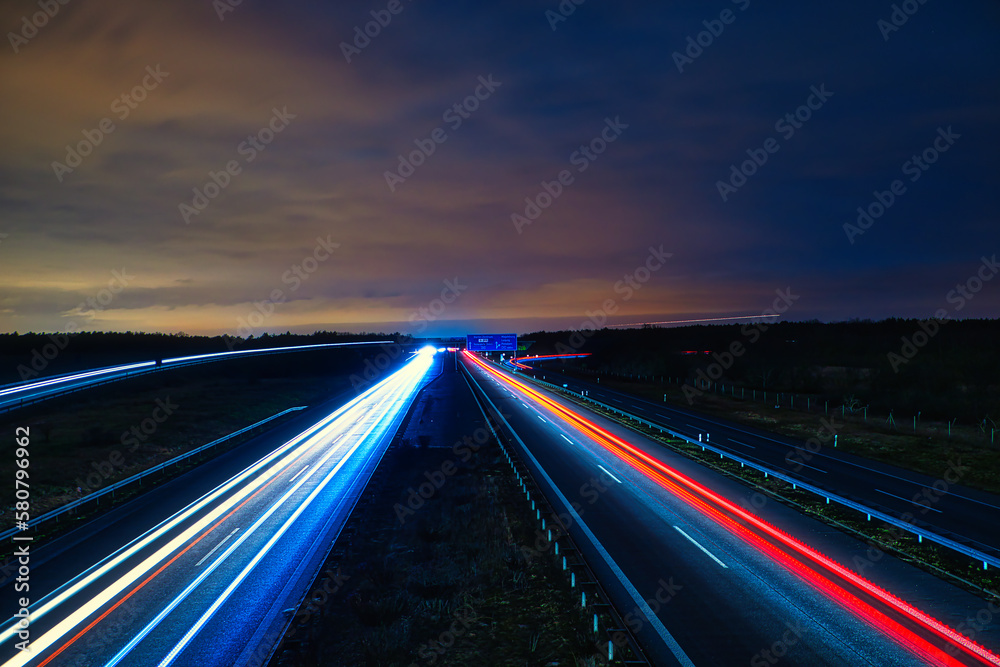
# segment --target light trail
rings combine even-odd
[[[270,353],[334,347],[341,347],[363,345],[368,345],[395,342],[391,340],[387,340],[347,342],[343,343],[315,344],[298,346],[290,346],[275,348],[266,348],[251,350],[243,350],[187,356],[165,359],[161,360],[164,365],[214,358],[226,357],[234,355],[245,355],[257,353]]]
[[[512,357],[509,361],[510,365],[523,370],[531,370],[531,367],[522,362],[527,360],[534,361],[543,361],[557,359],[565,359],[580,358],[590,356],[590,353],[568,353],[566,354],[558,354],[540,355],[520,357]]]
[[[243,570],[225,586],[227,592],[209,607],[213,614],[308,507],[316,501],[342,467],[361,449],[368,456],[408,406],[432,364],[433,350],[427,348],[404,367],[240,473],[57,589],[34,605],[30,615],[33,625],[109,574],[114,579],[97,592],[75,604],[55,625],[30,642],[30,651],[20,651],[3,665],[13,667],[32,663],[42,667],[73,647],[75,643],[139,591],[155,585],[159,576],[176,564],[171,576],[190,576],[191,568],[178,561],[225,524],[226,537],[198,562],[199,566],[242,527],[253,524],[225,549],[207,568],[185,586],[183,592],[167,602],[141,632],[132,632],[133,637],[108,664],[116,664],[163,620],[244,544],[269,516],[282,509],[281,526],[273,528],[265,545],[240,555],[236,567]],[[278,500],[262,507],[254,500],[280,478],[299,470]],[[182,652],[211,616],[199,613],[200,621],[186,631],[182,628],[167,628],[170,638],[175,631],[184,636],[171,653],[170,661]],[[182,531],[117,578],[114,570],[178,530]],[[15,616],[0,636],[0,641],[11,638],[20,628]],[[338,496],[327,492],[322,498],[326,506],[335,506]],[[293,494],[304,487],[310,490],[305,499],[293,500]],[[307,466],[302,465],[307,456],[312,460]],[[239,511],[250,516],[234,517]]]
[[[159,667],[166,667],[174,662],[181,653],[228,599],[236,589],[252,572],[257,565],[295,521],[326,487],[349,458],[381,425],[382,421],[376,421],[358,440],[358,441],[313,490],[306,499],[297,506],[294,512],[272,536],[240,573],[227,587],[159,664]],[[251,530],[255,529],[300,486],[304,484],[311,474],[304,478],[264,515],[259,518]],[[239,544],[234,544],[213,564],[214,568],[236,550]],[[332,452],[321,460],[320,464],[332,455]],[[185,596],[195,587],[193,582]],[[104,667],[114,667],[114,661]],[[411,388],[403,387],[399,391]],[[175,599],[175,606],[179,601]],[[317,465],[314,472],[320,467]]]
[[[160,538],[263,468],[280,456],[302,444],[306,439],[314,436],[323,437],[332,422],[340,418],[357,418],[362,412],[364,403],[379,389],[381,385],[370,389],[257,462],[179,512],[148,531],[106,558],[103,563],[76,577],[35,604],[39,607],[32,611],[31,618],[36,622],[67,599]],[[270,468],[270,473],[265,472],[265,477],[276,474],[292,464],[304,455],[304,451],[296,450]],[[17,624],[0,632],[0,645],[16,634]],[[331,445],[346,434],[342,433],[332,440]]]
[[[779,314],[769,315],[756,314],[756,315],[721,317],[682,320],[651,322],[641,322],[611,325],[612,324],[604,325],[608,328],[628,327],[637,326],[656,325],[677,324],[709,322],[755,319],[762,319],[779,317]]]
[[[4,396],[22,392],[34,390],[57,384],[83,379],[92,378],[113,373],[118,373],[140,368],[155,366],[155,361],[149,361],[102,369],[98,369],[29,383],[7,388],[0,390],[0,396]]]
[[[81,380],[94,379],[107,375],[121,373],[142,368],[157,367],[157,361],[146,361],[64,375],[28,383],[22,383],[0,389],[0,396],[4,396],[33,391],[47,387]],[[256,354],[287,352],[323,348],[368,345],[394,342],[388,339],[378,341],[363,341],[343,343],[317,344],[248,350],[243,350],[205,354],[163,359],[161,368],[171,365],[178,367],[190,364],[195,361]]]
[[[979,663],[1000,667],[1000,657],[948,626],[747,511],[587,419],[524,383],[500,373],[467,351],[465,357],[489,375],[500,379],[538,401],[551,412],[581,430],[592,440],[675,495],[681,498],[754,546],[819,590],[840,603],[921,658],[933,664],[948,666],[965,664],[945,650],[937,646],[826,576],[824,571],[836,576],[888,607],[890,612],[949,644],[953,648]],[[820,570],[813,569],[787,551],[810,562]]]

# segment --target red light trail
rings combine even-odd
[[[810,547],[616,436],[589,420],[521,382],[498,372],[471,353],[465,352],[466,357],[490,375],[520,390],[548,408],[551,412],[582,431],[598,444],[751,544],[822,592],[835,600],[931,664],[948,666],[970,664],[1000,665],[1000,657],[946,625]],[[975,662],[963,661],[906,626],[915,627],[947,642],[954,651]],[[873,602],[888,608],[884,611],[875,608]],[[846,587],[829,576],[842,580]]]

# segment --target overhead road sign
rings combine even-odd
[[[497,351],[508,351],[513,352],[517,351],[517,338],[516,334],[469,334],[467,337],[467,349],[474,352]]]

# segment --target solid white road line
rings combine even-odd
[[[500,419],[518,443],[552,490],[567,512],[597,551],[635,603],[637,607],[682,667],[696,667],[653,610],[600,542],[572,504],[542,467],[521,438],[487,395],[486,400],[495,411],[500,415]],[[486,372],[478,368],[480,373]]]

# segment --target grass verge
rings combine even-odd
[[[31,428],[29,472],[31,515],[35,517],[289,408],[316,404],[351,387],[345,376],[274,378],[218,377],[190,371],[138,377],[32,406],[0,416],[0,431],[12,434],[19,425]],[[14,455],[0,462],[0,479],[10,479],[10,484],[0,484],[0,530],[14,526]],[[191,460],[157,479],[157,483],[176,476],[198,462]],[[204,456],[214,456],[244,442],[245,436],[220,446]],[[135,493],[114,493],[116,505]],[[269,423],[269,428],[293,417],[294,413]],[[102,502],[102,511],[110,507]],[[74,524],[84,517],[77,515]]]
[[[551,558],[529,547],[535,541],[533,517],[496,446],[491,440],[465,462],[455,462],[452,450],[404,444],[389,452],[365,495],[368,500],[354,512],[324,569],[341,583],[332,594],[315,595],[304,603],[271,666],[366,665],[406,666],[443,665],[602,665],[577,598]],[[438,471],[451,460],[458,468],[422,505],[409,512],[410,491],[429,481],[424,471]]]
[[[909,427],[904,425],[893,427],[874,417],[865,420],[860,416],[843,415],[839,409],[831,409],[827,415],[824,408],[813,405],[811,412],[801,411],[802,401],[796,401],[797,409],[790,409],[788,405],[778,408],[756,401],[707,392],[693,398],[690,405],[678,386],[645,381],[633,381],[601,376],[600,385],[659,403],[673,404],[682,409],[691,409],[742,424],[803,440],[819,434],[824,430],[821,420],[825,417],[837,425],[838,448],[855,455],[907,469],[937,478],[941,476],[949,461],[959,461],[969,469],[960,481],[965,485],[1000,495],[1000,445],[990,445],[989,438],[973,427],[953,426],[950,437],[946,423],[919,423],[916,432],[907,432]],[[593,376],[574,370],[561,368],[559,372],[588,381],[594,381]]]
[[[852,535],[871,547],[862,562],[847,564],[860,574],[887,554],[914,565],[986,599],[1000,600],[1000,574],[996,569],[984,570],[981,563],[966,556],[930,542],[920,542],[918,538],[892,525],[876,520],[869,520],[853,510],[824,500],[816,495],[771,476],[765,478],[763,474],[729,459],[720,459],[718,455],[688,442],[664,435],[658,430],[630,420],[611,411],[579,400],[574,394],[564,393],[566,397],[587,410],[619,423],[644,436],[658,442],[687,457],[744,483],[761,493]]]

